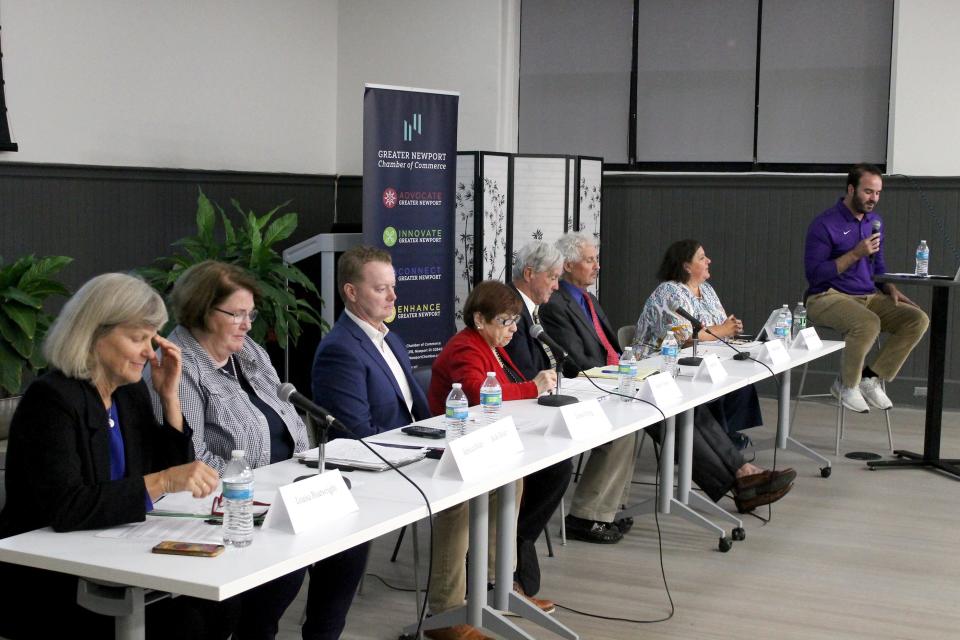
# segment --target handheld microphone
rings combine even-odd
[[[530,335],[544,344],[552,351],[557,359],[564,359],[568,357],[568,353],[557,343],[547,335],[541,324],[533,324],[530,330]]]
[[[874,219],[872,222],[872,234],[879,234],[882,227],[882,222],[878,219]],[[873,263],[875,259],[875,254],[870,254],[870,262]]]

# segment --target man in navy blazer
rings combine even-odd
[[[617,365],[621,350],[611,326],[597,299],[586,289],[596,283],[600,267],[597,241],[591,236],[577,232],[568,232],[555,243],[563,258],[563,276],[558,289],[539,310],[542,322],[547,334],[566,350],[569,356],[564,365],[564,374],[575,377],[578,369]],[[634,433],[593,448],[575,490],[566,522],[567,537],[594,543],[615,544],[633,526],[632,518],[615,519],[620,507],[627,502],[637,453],[638,434]]]
[[[430,416],[425,394],[414,378],[408,354],[401,338],[387,328],[385,321],[395,315],[395,274],[390,254],[383,250],[367,246],[359,246],[346,251],[338,260],[338,290],[346,308],[331,331],[323,338],[315,354],[312,376],[313,400],[330,411],[359,438],[404,426]],[[335,431],[330,437],[340,437]]]

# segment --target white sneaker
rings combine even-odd
[[[890,399],[885,393],[881,379],[877,377],[867,377],[862,379],[859,385],[859,390],[863,397],[869,405],[882,410],[892,409],[893,405]]]
[[[839,378],[837,378],[831,387],[830,392],[834,397],[839,399],[846,408],[859,413],[869,413],[869,408],[862,395],[859,388],[856,387],[850,388],[843,386]]]

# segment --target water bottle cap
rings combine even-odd
[[[460,383],[453,383],[452,386],[453,389],[460,389],[462,388],[462,384]]]
[[[240,458],[244,457],[246,451],[238,449],[235,449],[231,451],[231,457],[234,458]]]
[[[491,376],[495,377],[495,373],[492,371],[488,371],[486,375],[489,377]]]

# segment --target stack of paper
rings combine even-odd
[[[363,444],[356,440],[340,438],[328,443],[325,450],[326,462],[342,466],[353,467],[359,469],[373,471],[382,471],[388,469],[389,465],[369,451]],[[374,449],[384,458],[398,467],[418,461],[425,457],[427,450],[391,447],[371,444]],[[318,459],[318,449],[315,448],[296,455],[303,459],[313,461]]]

